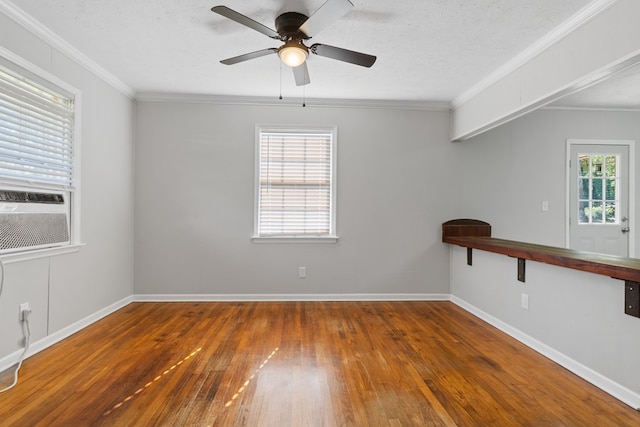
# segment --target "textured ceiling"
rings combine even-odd
[[[411,0],[393,2],[382,0],[352,0],[355,6],[352,11],[313,38],[310,42],[333,45],[379,56],[376,64],[369,69],[311,55],[308,64],[312,83],[305,87],[304,96],[311,98],[399,100],[418,101],[451,101],[558,26],[588,4],[589,0]],[[303,89],[295,86],[290,69],[281,66],[276,54],[229,66],[220,64],[218,60],[261,49],[279,46],[276,41],[211,12],[212,5],[223,4],[273,29],[275,16],[286,11],[296,11],[309,15],[323,4],[324,0],[215,0],[211,1],[195,0],[12,0],[13,4],[40,22],[138,93],[169,93],[238,96],[277,96],[281,89],[284,96],[301,97]]]

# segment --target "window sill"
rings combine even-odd
[[[290,243],[299,244],[328,244],[338,243],[338,236],[320,237],[268,237],[252,236],[252,242],[261,244],[266,243],[281,243],[292,244]]]
[[[87,244],[82,243],[77,244],[73,244],[57,247],[40,249],[28,251],[11,253],[0,255],[0,260],[5,264],[13,263],[60,255],[78,252],[81,248]]]

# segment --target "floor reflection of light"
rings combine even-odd
[[[225,409],[233,404],[233,403],[241,394],[255,377],[260,370],[265,366],[274,355],[278,352],[279,348],[275,348],[275,349],[260,365],[248,379],[243,384],[232,397],[225,405]]]
[[[181,365],[189,359],[194,356],[202,350],[202,348],[198,348],[185,357],[181,360],[167,369],[150,381],[130,395],[125,398],[108,410],[103,413],[103,416],[107,416],[113,412],[114,410],[118,409],[158,381],[168,374]]]

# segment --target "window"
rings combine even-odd
[[[257,131],[257,144],[256,164],[257,172],[256,195],[255,238],[293,239],[327,239],[335,241],[335,158],[336,128],[299,129],[264,127],[258,126]]]
[[[76,107],[79,103],[80,92],[53,76],[2,48],[0,59],[0,186],[2,203],[8,203],[11,209],[0,218],[7,233],[0,234],[0,250],[3,254],[52,248],[80,242],[79,223],[78,182],[76,161],[79,129]]]
[[[619,156],[614,154],[578,154],[579,165],[578,190],[578,219],[580,224],[615,224],[619,223],[618,215],[620,178],[618,170]]]
[[[0,178],[34,186],[52,186],[60,188],[73,187],[73,157],[74,101],[73,96],[40,84],[0,64]]]

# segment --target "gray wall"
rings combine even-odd
[[[448,142],[448,113],[402,110],[229,105],[139,102],[137,107],[135,237],[135,294],[154,294],[278,295],[411,294],[449,294],[448,249],[440,243],[440,224],[450,217],[449,207],[456,196],[450,189],[453,145]],[[337,228],[340,238],[338,244],[286,244],[252,243],[254,203],[255,124],[337,125]],[[298,278],[298,266],[307,266],[307,279]]]
[[[640,319],[624,315],[624,282],[606,277],[533,262],[526,262],[526,284],[516,281],[516,262],[513,258],[474,250],[473,267],[466,266],[466,250],[456,247],[451,249],[451,289],[452,295],[500,322],[525,334],[541,345],[569,358],[569,367],[582,373],[621,396],[626,392],[608,381],[611,380],[636,394],[626,400],[640,407],[640,372],[637,368],[637,355],[640,350]],[[463,171],[459,184],[462,197],[458,198],[457,216],[485,220],[492,224],[494,237],[564,247],[566,139],[628,139],[640,141],[640,113],[559,111],[541,110],[456,146],[455,160]],[[529,311],[520,307],[521,293],[529,295]],[[544,199],[550,202],[550,212],[542,212],[539,205]]]
[[[133,190],[133,102],[90,72],[4,15],[0,13],[0,45],[67,82],[82,92],[81,130],[82,240],[86,244],[79,252],[29,261],[7,264],[3,295],[0,299],[0,359],[18,351],[22,332],[18,317],[19,303],[30,302],[33,310],[31,318],[32,342],[40,340],[131,295],[133,274],[133,214],[132,210]]]

